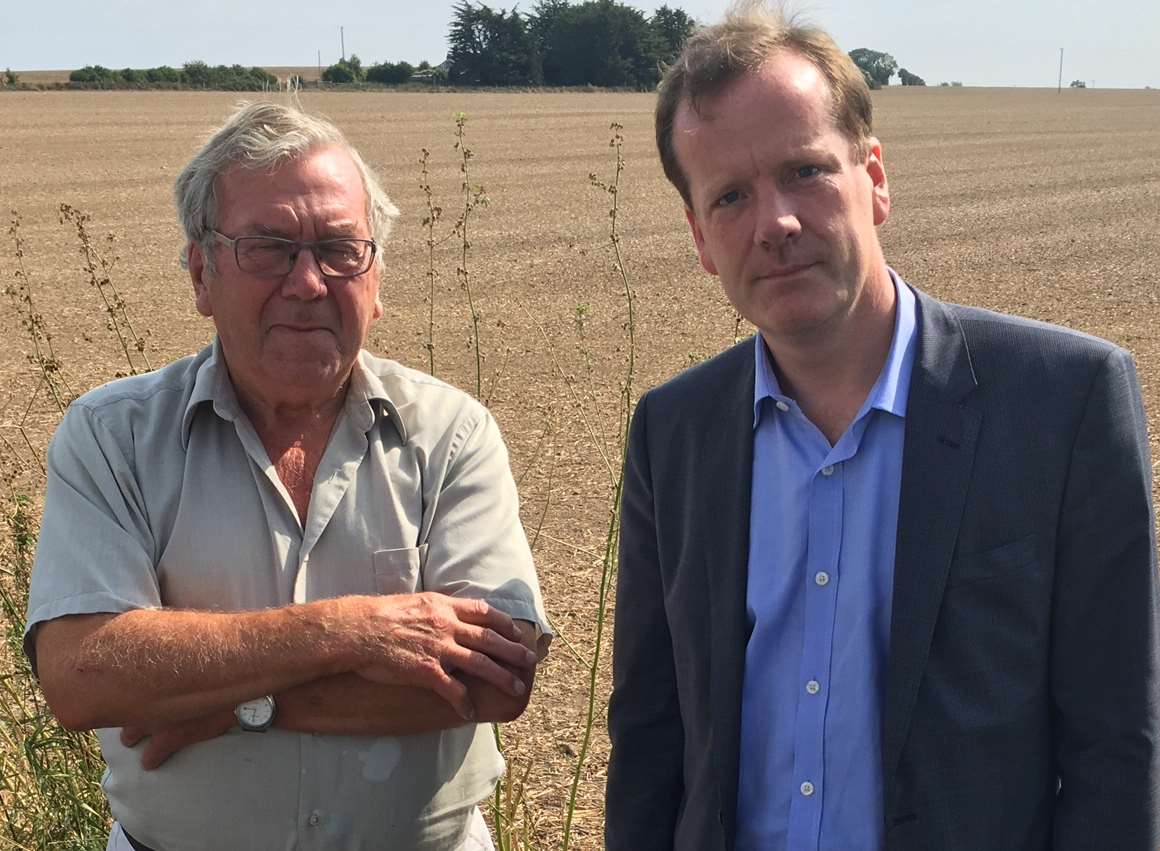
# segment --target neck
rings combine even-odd
[[[290,437],[301,439],[328,437],[343,407],[350,379],[349,375],[337,387],[321,392],[296,394],[287,392],[288,388],[276,388],[277,393],[264,393],[235,385],[235,391],[240,405],[264,443],[279,443]]]
[[[850,425],[874,384],[886,361],[893,336],[897,295],[888,273],[883,268],[884,286],[880,283],[864,288],[856,305],[843,319],[839,327],[821,330],[799,338],[772,338],[763,332],[763,339],[773,358],[780,386],[785,393],[795,399],[805,415],[816,425],[833,445]]]

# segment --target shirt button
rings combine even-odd
[[[810,781],[806,781],[801,784],[800,789],[802,795],[808,797],[813,795],[815,791],[814,785]]]
[[[789,405],[783,401],[777,400],[775,403],[778,409],[783,412],[789,412]]]
[[[823,476],[828,477],[832,476],[835,468],[831,465],[826,465],[828,466],[823,467],[821,471]]]
[[[824,571],[818,571],[813,579],[818,586],[824,586],[828,584],[830,580],[829,574]]]
[[[820,689],[820,683],[815,680],[809,680],[806,685],[806,689],[807,693],[811,695],[815,695],[819,693]]]
[[[321,814],[317,811],[313,811],[310,815],[308,819],[308,824],[313,827],[317,827],[321,823],[322,819]]]

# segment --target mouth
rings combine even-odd
[[[276,323],[270,327],[271,330],[280,329],[303,333],[315,331],[325,331],[330,329],[325,326],[300,324],[292,323]]]
[[[806,263],[789,265],[777,267],[766,271],[756,277],[762,279],[778,280],[791,277],[814,266],[816,263]]]

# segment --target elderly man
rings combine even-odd
[[[1146,421],[1132,361],[1126,351],[1080,333],[937,301],[909,286],[886,263],[876,234],[891,208],[882,148],[872,134],[870,94],[858,70],[828,36],[749,4],[693,37],[663,80],[656,113],[657,139],[665,172],[681,194],[700,261],[759,334],[644,396],[636,410],[626,465],[616,625],[606,835],[610,851],[661,849],[765,851],[1154,851],[1158,847],[1157,588]]]
[[[174,851],[202,849],[447,849],[491,847],[476,804],[491,791],[504,766],[486,722],[510,720],[522,713],[549,636],[505,451],[493,419],[479,403],[439,381],[363,351],[369,325],[380,316],[381,253],[395,209],[355,150],[335,127],[291,108],[259,103],[240,109],[180,174],[174,193],[187,240],[185,255],[198,311],[213,320],[217,334],[211,347],[153,373],[107,384],[73,402],[51,445],[44,522],[33,576],[25,644],[54,713],[67,728],[98,730],[108,770],[103,784],[117,822],[109,847]]]

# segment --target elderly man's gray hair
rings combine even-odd
[[[321,146],[336,145],[347,151],[358,169],[367,198],[367,215],[375,242],[381,246],[385,244],[398,211],[359,154],[335,125],[290,106],[267,102],[241,103],[237,110],[182,170],[174,185],[174,199],[186,239],[181,255],[182,266],[187,268],[189,245],[195,243],[207,249],[211,230],[218,226],[216,180],[232,167],[272,170]],[[212,273],[212,253],[204,249],[207,266]]]

